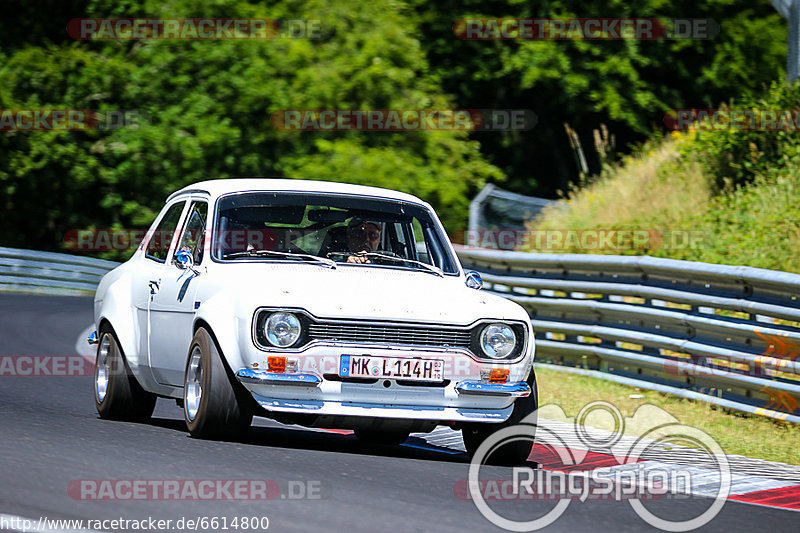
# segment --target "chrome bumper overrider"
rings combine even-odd
[[[455,388],[457,393],[461,395],[483,395],[513,397],[525,397],[529,396],[531,392],[531,388],[526,382],[510,383],[496,383],[474,382],[461,382]]]
[[[254,370],[247,368],[242,368],[237,372],[237,376],[241,382],[269,385],[283,385],[296,386],[317,387],[322,380],[316,374],[296,373],[278,373]]]
[[[437,406],[402,405],[383,403],[373,403],[303,400],[288,400],[265,397],[253,392],[253,397],[261,407],[272,412],[306,413],[322,416],[350,416],[420,420],[499,423],[508,419],[513,409],[513,405],[500,409],[478,409]]]

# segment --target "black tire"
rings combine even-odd
[[[248,398],[249,394],[228,373],[216,343],[207,330],[201,327],[197,331],[190,346],[184,380],[184,414],[187,427],[192,437],[208,439],[238,439],[246,434],[252,422],[253,412]],[[200,383],[200,389],[193,387],[196,383]],[[195,356],[199,356],[196,361],[197,365],[193,362]]]
[[[505,428],[519,424],[531,414],[537,412],[538,406],[538,394],[535,376],[533,370],[527,381],[532,391],[530,395],[516,400],[513,411],[508,420],[498,424],[482,423],[465,424],[462,430],[463,441],[468,454],[472,458],[481,444],[494,433]],[[514,466],[524,464],[530,455],[534,443],[533,439],[536,429],[537,414],[534,420],[526,420],[525,424],[531,424],[525,430],[531,438],[513,441],[498,448],[486,458],[486,464],[509,466]]]
[[[154,410],[157,396],[144,390],[133,375],[128,366],[116,335],[110,326],[104,325],[101,329],[96,358],[94,378],[94,398],[96,407],[100,417],[104,419],[125,421],[144,422],[150,419]]]
[[[354,432],[359,441],[365,444],[370,445],[384,446],[399,445],[405,442],[409,437],[410,433],[393,431],[389,432],[384,431],[366,430],[357,429]]]

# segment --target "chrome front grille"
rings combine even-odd
[[[317,322],[309,325],[309,337],[314,340],[371,343],[383,343],[420,346],[453,347],[469,348],[471,343],[471,334],[469,330],[443,327],[411,326],[362,323],[321,323]]]

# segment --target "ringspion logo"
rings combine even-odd
[[[732,478],[727,456],[717,442],[702,430],[682,424],[663,409],[652,405],[641,405],[632,417],[624,417],[617,407],[605,401],[595,401],[584,406],[574,418],[568,417],[559,406],[552,404],[541,407],[518,424],[501,429],[489,436],[477,449],[470,463],[467,480],[456,481],[453,489],[456,497],[471,499],[481,515],[495,526],[511,531],[535,531],[551,525],[562,516],[572,501],[626,501],[637,515],[652,527],[675,532],[691,531],[706,524],[720,512],[730,492]],[[545,451],[557,465],[556,470],[543,472],[528,466],[510,468],[509,477],[498,479],[499,469],[492,468],[488,479],[480,476],[493,452],[515,442],[535,440],[534,454]],[[648,508],[643,502],[665,498],[682,498],[699,486],[707,487],[705,503],[677,516],[659,516],[663,508]],[[703,471],[688,467],[675,469],[648,459],[676,447],[689,447],[704,460]],[[521,520],[519,516],[504,516],[505,506],[491,506],[490,502],[518,500],[553,501],[552,507],[542,506],[530,507],[533,519]],[[590,417],[599,417],[613,420],[614,431],[599,433],[585,426]],[[601,449],[609,464],[597,469],[590,463]],[[555,427],[539,423],[539,413],[545,419],[569,423]],[[622,439],[627,424],[631,428],[627,440]]]
[[[665,471],[649,472],[633,469],[614,472],[610,475],[595,471],[586,472],[583,476],[571,475],[565,472],[545,470],[535,470],[528,467],[513,467],[511,479],[481,479],[477,488],[485,501],[558,501],[562,500],[589,501],[659,500],[668,494],[670,487],[691,487],[691,477],[687,472]],[[468,480],[457,481],[453,489],[457,499],[469,501],[472,497]]]

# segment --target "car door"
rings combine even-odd
[[[192,337],[192,327],[195,314],[195,296],[198,285],[203,280],[198,271],[204,259],[204,240],[208,210],[208,203],[205,199],[193,198],[190,202],[180,234],[166,261],[158,267],[162,270],[158,278],[159,287],[152,299],[149,316],[150,341],[149,346],[149,362],[155,378],[159,383],[174,386],[183,386],[185,362]],[[192,255],[195,268],[181,269],[175,261],[175,254],[181,251],[187,251]]]
[[[173,246],[173,241],[187,203],[184,199],[164,206],[157,222],[147,233],[144,252],[132,281],[132,302],[136,311],[136,318],[138,333],[138,351],[140,364],[150,366],[150,343],[151,339],[149,317],[153,300],[159,291],[161,280],[164,274],[166,261]]]

